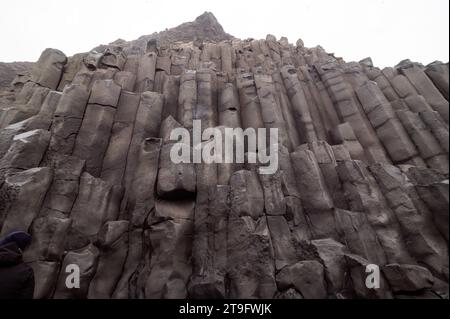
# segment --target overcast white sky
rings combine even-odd
[[[238,38],[264,38],[270,32],[278,37],[287,36],[293,44],[300,36],[308,47],[321,44],[327,51],[343,57],[346,61],[359,60],[369,55],[379,67],[394,65],[406,57],[427,64],[435,60],[449,61],[449,0],[243,0],[38,0],[2,0],[0,15],[0,61],[35,61],[46,47],[58,48],[69,55],[90,50],[97,45],[111,42],[119,38],[130,40],[193,20],[205,11],[212,11],[226,31]]]

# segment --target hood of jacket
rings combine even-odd
[[[16,243],[8,243],[8,244],[0,246],[0,267],[16,265],[22,261],[22,253]]]

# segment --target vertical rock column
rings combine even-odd
[[[362,212],[350,211],[347,210],[335,209],[335,216],[337,228],[341,241],[345,243],[350,253],[361,257],[369,261],[378,265],[382,265],[386,264],[386,255],[383,248],[380,243],[376,233],[370,223],[366,214]]]
[[[123,179],[123,184],[125,188],[125,193],[121,208],[122,214],[128,215],[130,212],[125,210],[128,195],[134,175],[137,164],[141,143],[147,138],[154,137],[158,137],[160,129],[162,111],[164,98],[161,94],[153,92],[145,92],[141,94],[140,103],[138,107],[134,124],[132,137],[127,156],[126,162],[126,166]]]
[[[423,162],[418,156],[418,152],[400,121],[396,117],[392,107],[378,87],[376,83],[370,81],[359,87],[356,91],[358,98],[361,102],[369,120],[387,151],[390,157],[394,163],[405,163],[410,162],[420,166]]]
[[[58,277],[53,298],[56,299],[85,299],[88,295],[90,283],[95,273],[98,263],[99,251],[97,247],[92,244],[79,250],[68,252],[65,256],[61,266],[61,271]],[[69,289],[66,284],[67,272],[68,266],[74,264],[79,267],[80,281],[80,287],[76,289]]]
[[[243,129],[252,128],[256,130],[259,128],[263,128],[264,124],[261,112],[261,107],[259,99],[257,93],[256,89],[253,75],[250,73],[239,73],[236,79],[237,86],[239,93],[239,100],[241,107],[241,120]]]
[[[318,96],[313,82],[311,76],[312,73],[308,67],[300,67],[297,73],[299,79],[303,89],[310,111],[317,135],[318,139],[323,140],[328,140],[328,130],[332,127],[327,127],[328,118],[327,114],[323,112],[323,109]],[[330,113],[335,114],[333,109]]]
[[[56,90],[60,81],[62,74],[64,66],[67,62],[67,58],[64,53],[58,50],[54,49],[45,49],[42,53],[38,61],[32,71],[31,78],[32,81],[40,85],[51,89]]]
[[[446,123],[449,123],[449,103],[443,96],[439,90],[435,87],[433,83],[423,70],[419,67],[415,65],[407,65],[409,66],[399,68],[399,72],[406,76],[408,79],[416,89],[427,101],[433,108],[436,111],[440,114]]]
[[[98,238],[99,254],[98,263],[95,274],[90,283],[87,297],[90,299],[109,299],[111,296],[121,274],[124,263],[127,255],[128,243],[128,231],[129,221],[109,221],[104,224],[100,231]]]
[[[48,130],[50,129],[51,124],[55,110],[61,96],[61,92],[51,91],[46,97],[38,114],[20,122],[10,125],[1,130],[0,131],[0,159],[4,156],[13,142],[13,138],[14,136],[28,131],[32,131],[37,129]]]
[[[23,231],[27,232],[33,221],[39,212],[46,193],[51,183],[53,175],[52,169],[44,167],[45,168],[32,168],[15,174],[7,175],[4,180],[0,189],[0,237],[3,238],[10,233],[14,231]]]
[[[199,190],[196,201],[194,227],[194,239],[192,251],[193,263],[193,273],[189,285],[189,297],[194,298],[225,298],[227,295],[225,275],[227,270],[227,230],[228,218],[230,207],[229,199],[230,189],[229,185],[217,185],[213,190],[211,185],[208,189],[203,189],[214,180],[214,175],[207,175],[208,167],[197,171],[197,183]],[[202,164],[211,166],[215,164]]]
[[[201,54],[200,59],[203,62],[212,62],[214,66],[215,69],[220,71],[222,66],[221,57],[221,49],[219,45],[214,43],[204,43],[203,49]]]
[[[433,81],[434,85],[438,88],[441,93],[446,99],[448,102],[449,98],[449,63],[445,64],[441,62],[437,61],[430,64],[426,67],[425,72],[429,78]]]
[[[316,69],[319,73],[322,80],[325,84],[336,107],[339,115],[342,122],[348,122],[352,128],[359,142],[360,142],[364,149],[366,157],[370,162],[379,162],[390,163],[373,129],[365,115],[361,113],[356,103],[355,98],[350,85],[345,80],[341,73],[332,62],[321,66],[316,66]]]
[[[180,77],[180,86],[178,100],[178,112],[177,117],[182,125],[187,129],[191,129],[192,127],[193,118],[197,101],[197,94],[196,71],[186,70]]]
[[[112,185],[98,178],[94,177],[85,171],[81,176],[78,196],[73,206],[70,216],[73,221],[66,244],[66,249],[71,250],[75,250],[83,248],[91,243],[95,243],[98,233],[105,222],[117,220],[120,201],[120,196],[115,192]]]
[[[226,127],[233,128],[237,128],[241,127],[240,114],[240,106],[238,97],[238,93],[235,87],[232,83],[226,83],[222,89],[219,94],[218,113],[218,124]]]
[[[63,255],[66,241],[66,237],[70,230],[72,219],[69,218],[73,206],[78,194],[80,177],[81,173],[84,168],[84,161],[72,156],[62,155],[58,155],[52,162],[52,166],[54,170],[54,175],[52,183],[47,192],[38,216],[33,222],[31,230],[32,240],[30,247],[26,250],[24,259],[30,262],[35,273],[36,285],[34,297],[38,299],[45,298],[51,298],[54,290]]]
[[[195,203],[196,179],[194,164],[190,163],[174,163],[169,155],[174,143],[167,143],[162,146],[160,155],[158,175],[156,186],[156,191],[159,198],[156,203],[147,220],[148,230],[148,236],[152,249],[147,254],[145,264],[139,280],[144,291],[145,298],[187,298],[187,284],[192,271],[191,259]],[[162,137],[164,141],[168,141],[169,130]]]
[[[75,145],[75,141],[82,122],[89,96],[89,94],[83,86],[79,85],[69,85],[65,87],[55,112],[53,120],[50,143],[47,151],[45,160],[46,162],[51,161],[56,154],[71,155]]]
[[[50,168],[34,168],[24,171],[27,167],[34,167],[38,166],[48,145],[50,132],[42,130],[36,130],[23,133],[14,137],[12,146],[1,162],[0,167],[4,167],[7,163],[18,172],[12,175],[6,174],[6,178],[0,191],[0,225],[2,237],[13,231],[26,231],[32,234],[32,244],[26,251],[25,261],[29,263],[34,268],[36,281],[34,296],[38,298],[47,298],[51,297],[64,245],[64,237],[70,223],[64,214],[66,209],[70,213],[71,205],[67,208],[66,202],[70,202],[71,184],[68,177],[64,189],[61,184],[61,171]],[[39,217],[41,211],[46,211],[48,206],[62,210],[54,213],[54,217]],[[57,193],[62,194],[64,190],[68,192],[57,199]]]
[[[278,129],[278,135],[279,143],[292,150],[292,145],[287,133],[286,126],[281,109],[277,101],[277,95],[273,79],[271,75],[261,74],[255,74],[254,76],[259,100],[261,104],[261,113],[265,128],[270,129]]]
[[[230,206],[229,201],[229,196],[230,190],[228,186],[218,185],[218,164],[202,162],[195,164],[196,176],[196,197],[194,217],[194,228],[192,252],[192,276],[188,287],[189,291],[189,297],[196,298],[222,298],[226,297],[225,277],[226,271],[227,223]],[[193,146],[199,148],[204,146],[208,141]]]
[[[0,129],[12,124],[22,121],[35,115],[39,112],[43,102],[50,90],[47,88],[37,86],[32,88],[31,95],[27,101],[22,104],[16,100],[16,104],[13,104],[13,106],[7,107],[0,109]]]
[[[232,50],[231,44],[227,43],[222,43],[218,46],[220,47],[221,61],[222,64],[221,67],[222,72],[227,73],[225,74],[231,75],[233,72]]]
[[[218,117],[217,104],[218,100],[217,95],[217,81],[215,73],[211,70],[207,69],[201,69],[196,72],[197,88],[197,103],[194,114],[193,119],[201,120],[201,125],[203,130],[210,127],[215,127],[218,122]]]
[[[150,52],[143,55],[139,58],[139,66],[137,69],[136,79],[134,91],[141,93],[147,91],[153,91],[154,87],[155,74],[156,70],[156,62],[157,58],[155,52]]]
[[[438,113],[433,111],[426,111],[418,113],[419,115],[428,128],[432,133],[439,143],[442,148],[445,152],[445,153],[449,154],[449,131],[448,126],[442,119]]]
[[[277,94],[277,98],[282,114],[285,124],[288,137],[291,143],[292,148],[291,150],[295,149],[300,143],[299,134],[297,128],[296,122],[294,116],[293,109],[290,101],[280,72],[276,72],[272,74]]]
[[[160,298],[169,299],[176,298],[181,299],[187,297],[187,284],[192,271],[191,259],[192,249],[193,228],[194,208],[195,202],[191,200],[184,200],[180,201],[157,201],[154,213],[150,216],[149,223],[150,227],[148,233],[152,249],[151,254],[143,272],[148,274],[145,284],[145,298]]]
[[[227,129],[241,129],[240,111],[240,107],[237,90],[232,83],[226,83],[219,93],[218,110],[218,119],[224,142],[222,146],[223,154],[228,151],[225,148],[226,144],[225,139],[225,133]],[[245,141],[241,139],[241,135],[234,135],[232,142],[233,159],[232,163],[224,163],[218,164],[218,185],[229,185],[229,180],[232,174],[242,168],[242,163],[238,163],[236,153],[239,148],[245,153]]]
[[[162,120],[165,120],[168,116],[172,116],[174,118],[180,120],[177,118],[178,112],[178,104],[179,94],[180,80],[180,76],[170,75],[165,75],[162,88],[162,92],[164,97],[164,104],[162,112]]]
[[[320,97],[320,101],[319,104],[325,113],[328,119],[326,122],[327,127],[330,131],[334,127],[338,125],[340,122],[337,112],[333,104],[331,97],[330,97],[324,84],[321,80],[315,69],[312,69],[311,72],[314,72],[312,77]]]
[[[40,216],[54,216],[64,218],[69,217],[74,203],[78,195],[80,175],[81,175],[85,165],[85,161],[73,156],[61,155],[53,159],[52,166],[54,169],[54,176],[53,181],[46,195],[42,208],[40,212]]]
[[[13,173],[39,166],[44,154],[45,150],[49,144],[50,134],[47,130],[38,129],[19,134],[14,136],[11,145],[5,155],[0,160],[0,183],[7,173]]]
[[[25,121],[26,123],[26,130],[41,129],[49,130],[50,128],[54,113],[62,95],[61,92],[54,91],[50,91],[47,95],[40,108],[39,112],[34,116]]]
[[[78,72],[83,66],[83,61],[84,59],[87,55],[87,53],[78,53],[68,58],[66,65],[64,67],[63,73],[57,89],[59,91],[63,91],[66,85],[70,85],[72,82],[75,76]]]
[[[265,41],[264,42],[267,47],[268,50],[271,58],[273,62],[274,62],[276,66],[281,66],[281,57],[280,46],[275,36],[268,34]]]
[[[372,63],[369,65],[364,65],[363,68],[367,76],[371,81],[375,81],[380,89],[388,100],[390,102],[393,104],[396,103],[401,103],[400,97],[394,89],[390,81],[395,75],[395,73],[389,80],[379,68],[373,67]]]
[[[259,174],[259,178],[263,190],[265,211],[267,220],[267,224],[270,234],[273,250],[275,263],[275,267],[277,271],[288,265],[294,264],[298,260],[294,246],[294,242],[289,225],[286,218],[287,217],[286,201],[282,189],[281,173],[280,172],[270,175]]]
[[[299,129],[300,141],[302,143],[312,142],[317,140],[317,137],[307,101],[302,88],[298,79],[296,70],[290,66],[286,66],[281,69],[281,73],[283,78],[286,89],[292,105],[296,122]]]
[[[403,100],[408,106],[409,107],[408,99],[415,98],[419,95],[417,91],[403,74],[398,74],[398,73],[389,78],[389,80],[397,96]]]
[[[131,73],[136,75],[136,83],[137,81],[137,74],[139,66],[140,57],[142,56],[143,52],[142,53],[142,48],[136,46],[132,46],[126,50],[126,57],[125,62],[123,66],[122,71]]]
[[[264,202],[263,191],[255,172],[243,170],[234,173],[230,179],[231,193],[231,211],[228,219],[227,250],[227,276],[229,280],[229,298],[272,298],[277,290],[274,276],[275,270],[270,235],[264,211]]]
[[[356,136],[351,126],[348,122],[346,122],[336,126],[336,127],[332,132],[332,136],[333,142],[339,145],[342,145],[351,158],[351,159],[356,160],[367,161],[364,149],[359,141]]]
[[[181,198],[186,197],[191,198],[196,191],[196,178],[195,167],[192,162],[186,163],[182,162],[176,163],[172,160],[171,155],[172,148],[177,144],[174,142],[170,141],[169,136],[171,132],[167,130],[162,137],[164,142],[161,151],[160,161],[158,175],[157,192],[159,197],[171,200],[175,200],[179,197]],[[192,150],[191,145],[183,145],[188,148],[192,155]],[[179,127],[179,123],[175,122],[172,126]],[[169,126],[163,124],[161,128]],[[164,122],[168,122],[171,118],[170,117]]]
[[[158,138],[147,138],[142,143],[140,149],[135,171],[130,190],[128,200],[128,206],[127,210],[131,212],[130,220],[133,227],[138,228],[143,228],[147,218],[150,213],[154,208],[155,202],[155,189],[158,170],[160,163],[160,155],[162,144],[162,140]]]
[[[129,91],[133,91],[133,86],[134,88],[136,76],[133,73],[124,71],[119,71],[121,72],[117,72],[114,76],[114,81],[123,89],[121,90]]]
[[[290,154],[294,169],[301,200],[309,221],[312,235],[314,239],[325,238],[337,238],[333,212],[334,204],[331,196],[329,192],[322,173],[314,153],[308,150],[299,150]]]
[[[62,256],[64,252],[65,237],[72,221],[68,218],[63,218],[48,216],[46,217],[39,217],[34,220],[30,232],[32,237],[32,241],[29,247],[25,250],[23,259],[33,268],[35,281],[34,299],[46,299],[51,298],[54,290]]]
[[[122,299],[131,297],[144,296],[146,281],[137,283],[146,255],[150,253],[144,248],[148,246],[144,241],[145,229],[148,227],[147,222],[148,215],[153,212],[155,208],[155,188],[158,169],[161,146],[161,139],[157,138],[147,138],[141,144],[135,163],[136,167],[133,178],[131,181],[126,208],[129,213],[130,226],[128,232],[128,251],[126,259],[120,279],[117,284],[112,297]]]
[[[279,150],[279,173],[281,176],[281,186],[286,207],[286,213],[285,217],[288,222],[294,240],[298,242],[303,240],[307,240],[311,239],[310,227],[306,217],[297,184],[295,173],[291,159],[291,155],[287,149],[287,148],[281,146]]]
[[[449,239],[449,222],[448,224],[449,216],[448,212],[449,206],[449,186],[448,177],[446,177],[442,174],[434,170],[412,167],[410,167],[406,173],[415,187],[421,199],[429,209],[431,211],[432,217],[436,226],[444,238],[448,241]]]
[[[309,148],[314,154],[317,160],[319,166],[322,173],[328,190],[333,201],[335,207],[341,209],[348,209],[348,205],[345,199],[344,194],[343,188],[340,181],[336,170],[337,162],[332,147],[327,143],[323,141],[319,141],[315,142],[309,143]]]
[[[117,85],[111,80],[99,80],[94,83],[86,111],[74,148],[73,155],[86,160],[86,171],[96,177],[100,176],[104,155],[107,149],[121,90],[121,87]]]
[[[109,182],[114,185],[121,185],[127,164],[127,156],[131,143],[136,115],[140,100],[140,94],[130,92],[126,91],[122,91],[118,103],[117,110],[115,115],[108,147],[105,153],[102,166],[101,177],[104,180]]]
[[[343,184],[346,198],[352,211],[367,215],[368,220],[375,232],[385,252],[388,263],[404,263],[408,264],[412,263],[412,259],[409,254],[400,231],[397,220],[389,208],[374,179],[367,170],[364,164],[359,161],[343,161],[338,163],[337,171]],[[378,264],[384,260],[372,260]]]
[[[419,114],[408,111],[398,111],[397,114],[399,118],[418,150],[421,157],[426,163],[428,167],[435,169],[445,174],[449,174],[449,164],[448,153],[446,154],[438,142],[419,116]]]
[[[443,239],[437,232],[431,221],[426,219],[426,215],[422,215],[416,208],[413,202],[406,191],[405,187],[407,184],[406,178],[396,166],[377,164],[368,167],[377,181],[388,203],[398,220],[408,249],[418,262],[426,265],[436,274],[443,276],[448,272],[448,260],[447,245]]]

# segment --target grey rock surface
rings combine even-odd
[[[406,60],[391,68],[378,69],[369,57],[359,62],[347,62],[319,47],[307,48],[301,39],[292,45],[287,38],[237,39],[227,34],[211,13],[205,13],[194,21],[131,41],[120,40],[68,58],[60,50],[46,49],[27,75],[21,68],[13,81],[10,65],[0,64],[0,92],[5,82],[12,82],[7,92],[0,93],[0,238],[15,230],[29,231],[34,237],[23,258],[34,270],[36,279],[35,298],[119,299],[134,298],[278,298],[282,299],[357,298],[448,298],[449,182],[448,63],[436,62],[426,66]],[[216,128],[222,135],[229,129],[278,129],[278,139],[252,147],[248,138],[236,137],[243,146],[245,163],[193,162],[193,152],[211,143],[212,137],[195,140],[195,120],[201,120],[202,130]],[[171,139],[172,130],[185,128],[191,138],[182,145],[190,152],[188,163],[171,161],[171,152],[177,141]],[[274,174],[262,174],[262,157],[272,146],[279,159]],[[71,263],[80,269],[80,289],[68,289],[66,281]],[[372,289],[366,285],[367,269],[374,265],[379,266],[380,289]]]

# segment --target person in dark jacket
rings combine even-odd
[[[32,268],[24,263],[23,260],[22,251],[28,246],[31,241],[31,236],[25,232],[13,232],[0,241],[0,299],[32,299],[33,297],[35,283],[34,278],[34,274]]]

